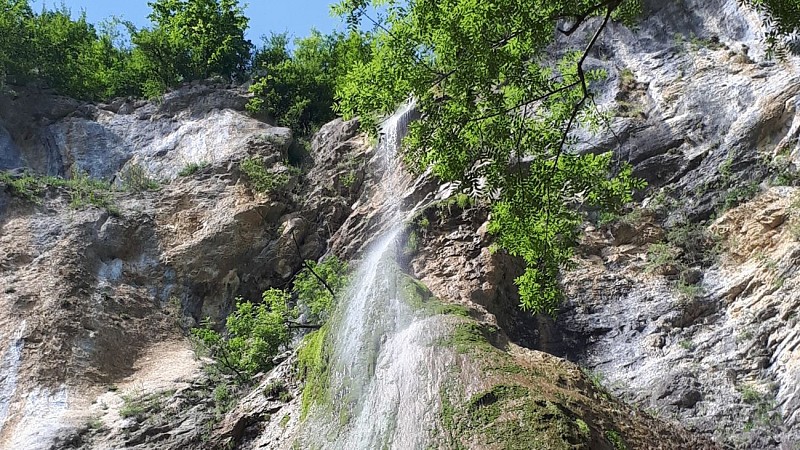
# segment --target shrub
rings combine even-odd
[[[129,164],[119,175],[123,188],[135,192],[140,192],[150,190],[157,190],[160,186],[158,182],[148,176],[144,168],[138,164]]]
[[[198,163],[191,163],[187,164],[184,168],[179,171],[178,175],[184,177],[192,175],[201,169],[205,168],[209,164],[206,162],[202,162]]]
[[[696,223],[692,223],[674,227],[667,232],[667,239],[670,244],[681,250],[681,258],[684,263],[688,265],[708,265],[712,264],[716,261],[719,250],[719,239],[715,236],[709,233],[705,225]]]
[[[27,173],[16,177],[8,172],[0,172],[0,183],[5,185],[10,194],[35,204],[41,204],[41,198],[47,188],[52,187],[65,188],[70,198],[70,207],[79,209],[92,205],[105,210],[113,215],[118,215],[119,211],[113,203],[112,186],[107,182],[89,177],[88,174],[75,170],[70,179],[48,176],[37,176]]]
[[[747,184],[729,189],[723,200],[722,210],[724,211],[735,207],[754,198],[760,190],[758,183],[752,182]]]
[[[203,326],[192,330],[192,335],[209,353],[215,360],[215,366],[222,371],[235,375],[239,381],[245,381],[260,371],[268,370],[273,367],[272,359],[289,343],[290,335],[287,321],[295,317],[296,312],[288,307],[289,294],[284,291],[276,289],[269,289],[263,293],[263,302],[257,305],[238,298],[236,309],[226,320],[227,333],[223,335],[213,329],[209,321],[205,321]]]
[[[254,191],[263,194],[268,194],[284,188],[291,178],[291,176],[300,172],[295,168],[289,168],[287,172],[279,173],[269,171],[258,157],[252,157],[242,160],[240,167],[246,177],[247,183]]]
[[[327,320],[334,306],[335,299],[334,294],[338,294],[348,282],[348,264],[334,256],[329,256],[318,264],[312,261],[306,261],[307,267],[297,274],[294,283],[293,290],[296,294],[299,302],[307,306],[311,313],[312,319],[322,324]],[[324,285],[317,276],[326,281]],[[329,291],[328,287],[332,290],[333,294]]]
[[[676,271],[679,265],[676,255],[675,249],[668,244],[664,243],[656,243],[650,245],[647,255],[647,263],[644,269],[648,272],[657,272],[665,270]]]

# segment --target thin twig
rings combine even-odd
[[[587,86],[585,73],[583,65],[588,57],[589,53],[596,43],[600,35],[609,23],[613,11],[619,6],[620,0],[613,0],[608,3],[606,14],[603,21],[594,34],[584,51],[580,59],[577,64],[577,70],[582,90],[582,97],[574,106],[564,132],[555,157],[549,178],[552,179],[558,169],[558,164],[563,153],[571,130],[581,109],[585,103],[591,96]],[[545,222],[546,220],[545,228],[549,229],[552,198],[549,183],[545,208],[546,214]],[[549,246],[549,239],[547,241]]]
[[[319,329],[323,326],[322,325],[316,324],[303,324],[299,322],[288,320],[286,321],[288,328],[293,329]]]
[[[301,248],[294,234],[295,230],[293,228],[291,233],[298,255],[301,259],[305,268],[309,270],[323,285],[334,298],[336,294],[334,291],[324,279],[319,275],[316,272],[309,262],[302,257]]]

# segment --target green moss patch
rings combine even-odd
[[[326,343],[329,328],[327,324],[320,329],[307,335],[304,339],[298,351],[297,369],[299,375],[305,382],[302,394],[301,405],[301,419],[306,417],[312,405],[329,403],[330,394],[329,390],[330,364],[330,348]]]
[[[549,400],[533,389],[525,386],[513,384],[499,384],[470,397],[461,407],[454,407],[449,400],[443,402],[442,423],[453,447],[464,448],[467,442],[471,446],[510,449],[563,449],[588,448],[590,435],[574,415],[562,406]]]
[[[447,314],[465,317],[469,317],[469,313],[468,309],[460,305],[444,303],[437,298],[433,294],[421,281],[417,280],[410,276],[403,276],[401,279],[401,291],[406,302],[415,309],[420,310],[431,315]]]

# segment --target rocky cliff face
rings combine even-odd
[[[798,321],[796,317],[797,189],[768,185],[793,183],[797,156],[799,73],[795,61],[765,61],[759,41],[759,22],[731,0],[647,2],[651,13],[635,32],[615,25],[600,43],[590,63],[611,74],[596,99],[598,107],[617,112],[608,132],[584,137],[581,151],[613,150],[650,183],[631,214],[589,225],[573,270],[563,274],[568,301],[556,320],[520,313],[513,283],[521,262],[491,251],[485,209],[456,199],[451,187],[400,173],[402,205],[428,205],[412,218],[402,238],[404,270],[429,287],[418,295],[465,307],[469,317],[436,317],[451,334],[437,355],[459,369],[438,400],[442,413],[435,418],[439,448],[510,448],[546,436],[552,448],[704,448],[789,449],[798,442]],[[48,187],[39,206],[0,188],[0,380],[0,445],[4,448],[67,448],[98,449],[291,448],[303,431],[300,402],[301,385],[290,352],[225,414],[184,334],[202,318],[223,319],[238,296],[257,299],[263,289],[286,286],[305,259],[317,259],[327,251],[356,262],[385,226],[379,219],[388,194],[378,156],[355,122],[334,121],[317,132],[299,175],[288,166],[299,154],[289,131],[257,121],[242,113],[246,97],[237,88],[198,82],[166,95],[160,103],[120,100],[107,105],[93,105],[22,88],[0,95],[0,168],[64,176],[83,173],[121,185],[131,171],[160,182],[157,190],[109,193],[114,208],[77,207],[65,188]],[[256,158],[286,182],[268,195],[252,191],[241,168],[243,159]],[[514,423],[550,424],[527,434]],[[178,175],[194,163],[194,173]]]
[[[798,153],[798,67],[795,60],[765,61],[759,42],[758,22],[740,11],[734,1],[664,3],[636,34],[618,29],[605,41],[614,66],[621,70],[618,81],[606,93],[633,117],[614,121],[615,133],[601,139],[635,165],[637,173],[651,183],[641,208],[606,227],[589,227],[578,269],[563,276],[571,300],[556,322],[557,335],[548,344],[552,349],[601,374],[611,391],[663,417],[676,420],[732,448],[793,448],[798,441],[795,337],[798,327],[791,313],[796,307],[793,293],[795,239],[792,235],[795,188],[770,186],[794,183]]]
[[[284,166],[292,141],[290,131],[253,120],[242,113],[245,99],[239,91],[198,83],[167,95],[160,104],[126,102],[110,105],[79,104],[69,99],[23,90],[3,97],[0,117],[7,140],[2,150],[4,169],[26,168],[40,174],[62,175],[78,171],[112,181],[134,165],[162,185],[156,190],[137,193],[111,192],[114,214],[98,208],[71,208],[67,192],[50,187],[39,206],[13,196],[5,189],[0,195],[0,276],[3,288],[3,326],[2,435],[5,448],[42,448],[60,428],[75,427],[71,412],[86,411],[96,396],[117,385],[151,391],[194,376],[197,365],[181,331],[207,317],[218,320],[226,315],[237,295],[256,299],[266,287],[286,285],[305,258],[316,259],[324,252],[326,240],[347,216],[363,170],[360,161],[369,148],[352,123],[331,125],[337,146],[328,146],[325,159],[318,159],[311,176],[301,180]],[[275,173],[290,173],[281,189],[264,196],[253,192],[241,181],[240,160],[256,157]],[[202,166],[188,177],[176,175],[192,162]],[[352,175],[356,180],[346,185],[340,178]],[[160,371],[162,363],[175,370]],[[292,236],[300,243],[299,253]]]

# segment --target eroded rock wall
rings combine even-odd
[[[160,104],[122,101],[109,105],[90,105],[21,88],[0,100],[0,121],[6,131],[1,152],[6,169],[21,167],[39,174],[67,175],[76,170],[107,180],[119,179],[121,173],[134,164],[159,183],[158,189],[141,192],[110,192],[113,212],[88,206],[73,208],[64,188],[48,188],[39,206],[11,195],[10,191],[0,193],[0,293],[4,306],[0,318],[3,378],[0,384],[1,444],[7,448],[46,448],[60,430],[84,424],[92,418],[71,416],[76,411],[88,411],[95,398],[117,384],[136,390],[135,383],[150,384],[142,371],[154,364],[177,365],[172,382],[192,380],[198,368],[183,332],[208,316],[218,323],[230,310],[237,296],[257,299],[266,287],[283,287],[301,267],[302,259],[316,259],[326,250],[326,241],[346,218],[363,174],[362,156],[371,149],[364,138],[356,135],[356,123],[335,122],[325,128],[333,141],[315,146],[312,176],[301,177],[286,169],[287,151],[292,144],[291,132],[250,118],[242,111],[246,99],[240,91],[207,84],[193,84],[166,95]],[[244,158],[257,158],[273,174],[286,174],[287,182],[269,194],[254,193],[238,165]],[[191,162],[203,165],[188,177],[176,175]],[[345,176],[354,178],[354,183],[342,183]]]

